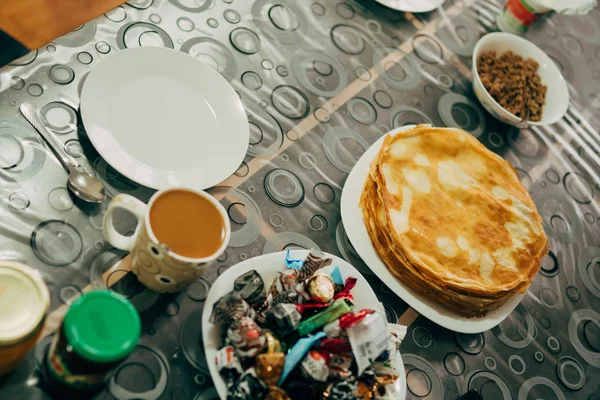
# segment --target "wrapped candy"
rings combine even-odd
[[[297,303],[298,301],[298,294],[295,290],[290,290],[279,294],[273,298],[272,303],[271,305],[275,305],[283,303]]]
[[[298,327],[298,335],[303,336],[317,329],[334,320],[351,311],[352,307],[343,299],[338,299],[325,310],[301,322]]]
[[[353,358],[352,353],[330,353],[328,364],[330,375],[333,377],[341,379],[347,379],[352,376],[351,369]]]
[[[253,357],[263,349],[265,345],[266,339],[261,330],[253,319],[246,317],[242,317],[241,319],[232,323],[227,332],[227,338],[230,342],[237,350],[240,355],[244,357]]]
[[[229,345],[224,347],[217,351],[215,359],[216,366],[219,373],[223,378],[227,385],[228,385],[239,379],[243,372],[241,364],[236,354],[234,347]]]
[[[327,258],[320,250],[315,249],[311,249],[301,268],[298,272],[296,279],[299,282],[303,282],[307,279],[311,277],[316,271],[327,266],[331,264],[332,260],[331,258]]]
[[[293,259],[291,256],[291,253],[289,249],[288,249],[286,254],[285,261],[286,266],[291,269],[301,269],[303,265],[304,261],[302,260]]]
[[[319,350],[321,350],[333,353],[352,353],[352,348],[347,338],[327,338],[322,341],[319,346]]]
[[[388,391],[386,387],[394,382],[398,378],[398,374],[381,374],[381,375],[372,369],[368,369],[358,378],[357,391],[357,395],[359,399],[370,400],[385,396]]]
[[[321,398],[322,393],[326,390],[328,384],[324,382],[317,382],[298,376],[294,376],[294,379],[289,379],[285,385],[285,389],[289,396],[294,400],[311,400]]]
[[[302,304],[295,304],[296,308],[302,315],[304,317],[310,316],[325,309],[325,308],[329,307],[329,304],[325,303],[304,303]]]
[[[356,394],[357,398],[361,400],[373,400],[375,397],[376,393],[376,389],[377,389],[375,385],[371,386],[366,383],[366,382],[359,380],[357,383],[357,387]]]
[[[210,321],[213,323],[221,323],[226,329],[233,322],[238,320],[243,317],[255,318],[255,310],[241,297],[239,293],[232,292],[220,298],[214,305]]]
[[[335,267],[329,275],[333,281],[334,285],[335,292],[338,292],[344,288],[344,283],[339,267]]]
[[[272,294],[268,294],[264,302],[257,310],[257,316],[256,318],[259,323],[264,324],[266,320],[266,313],[270,307],[274,307],[278,304],[286,303],[295,304],[298,300],[298,293],[294,290],[289,290],[282,293],[277,294],[274,298]]]
[[[325,382],[329,375],[329,371],[327,359],[328,358],[325,354],[320,352],[316,350],[310,350],[301,363],[301,371],[304,376],[315,381]]]
[[[374,312],[374,310],[364,309],[354,313],[349,313],[342,316],[338,319],[324,326],[323,330],[329,338],[334,338],[340,336],[343,330],[353,325],[364,318],[366,315]]]
[[[266,324],[274,329],[281,335],[285,335],[296,330],[300,323],[302,316],[294,304],[282,303],[283,304],[278,304],[270,309],[266,314]]]
[[[256,359],[256,373],[267,385],[271,386],[276,384],[282,374],[285,360],[285,355],[281,350],[281,346],[278,340],[270,332],[266,332],[265,335],[267,343],[267,353],[259,354]]]
[[[267,390],[267,386],[257,376],[254,368],[246,370],[239,381],[228,387],[227,398],[229,400],[253,400],[263,398]]]
[[[304,261],[299,269],[292,268],[279,273],[279,275],[272,284],[269,290],[269,294],[274,298],[280,293],[288,291],[292,289],[299,293],[303,293],[305,290],[305,281],[311,277],[317,270],[330,264],[332,260],[324,255],[320,250],[312,249]]]
[[[321,273],[317,273],[307,280],[306,289],[308,296],[307,300],[319,303],[326,303],[332,300],[335,290],[333,281],[329,275]]]
[[[254,308],[261,305],[264,302],[266,295],[265,285],[261,276],[256,270],[251,270],[237,278],[234,282],[234,291],[240,294],[240,295],[248,304]]]
[[[388,324],[388,329],[390,333],[390,338],[386,350],[377,358],[373,364],[374,369],[379,365],[384,366],[394,365],[402,340],[405,337],[407,329],[406,326],[399,325],[395,324]]]
[[[385,316],[376,312],[367,315],[361,320],[352,326],[348,327],[346,330],[354,355],[358,369],[359,375],[382,353],[387,349],[390,335]]]
[[[282,389],[276,386],[270,386],[266,395],[264,399],[265,400],[291,400],[291,399],[286,392]]]
[[[288,352],[286,356],[284,368],[282,375],[278,382],[278,386],[280,386],[291,372],[304,357],[315,343],[323,339],[326,335],[322,332],[317,333],[317,334],[299,339],[291,348]]]
[[[337,292],[333,297],[334,300],[341,299],[345,299],[352,303],[354,302],[354,298],[351,292],[351,291],[357,283],[357,279],[354,277],[348,277],[345,282],[344,287],[341,291]]]
[[[299,270],[290,269],[285,271],[279,272],[279,274],[272,283],[269,290],[269,295],[274,299],[278,294],[286,292],[293,289],[296,283],[296,279]]]
[[[344,380],[335,382],[329,385],[326,391],[322,397],[326,398],[329,400],[356,400],[357,386],[357,382],[350,380]]]

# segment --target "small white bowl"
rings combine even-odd
[[[526,39],[510,33],[497,32],[485,35],[479,40],[474,49],[472,61],[473,89],[478,99],[486,110],[499,120],[514,126],[519,123],[521,119],[503,108],[489,93],[481,81],[477,68],[477,62],[481,54],[486,51],[495,50],[498,56],[509,50],[525,59],[530,58],[539,63],[538,73],[543,85],[548,87],[540,121],[530,121],[529,125],[546,125],[555,123],[565,115],[569,104],[569,93],[566,81],[552,59],[541,49]]]

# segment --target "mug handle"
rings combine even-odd
[[[111,245],[119,249],[131,252],[133,248],[140,227],[144,222],[147,205],[141,201],[134,197],[126,194],[119,194],[111,201],[105,214],[103,224],[103,232],[105,237]],[[133,236],[125,236],[117,232],[113,223],[113,212],[118,208],[125,209],[133,214],[137,220],[137,226]]]

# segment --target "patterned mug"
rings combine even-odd
[[[227,213],[221,204],[213,197],[205,192],[186,188],[171,188],[156,192],[149,201],[147,205],[131,195],[119,194],[111,201],[104,217],[104,235],[110,244],[119,249],[131,252],[132,260],[132,271],[143,285],[156,292],[179,292],[200,277],[206,268],[224,252],[230,239],[231,229]],[[191,258],[176,253],[166,244],[158,240],[151,226],[150,212],[158,199],[166,194],[175,191],[183,191],[201,197],[217,210],[224,228],[221,233],[222,241],[218,249],[209,255],[198,258]],[[124,236],[116,231],[113,223],[114,211],[119,208],[124,209],[132,213],[138,221],[137,227],[133,236]]]

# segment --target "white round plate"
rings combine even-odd
[[[358,254],[375,275],[380,279],[395,293],[414,309],[422,315],[439,325],[453,331],[463,333],[478,333],[486,331],[496,326],[512,312],[520,302],[525,294],[517,294],[513,296],[501,307],[480,318],[467,318],[458,314],[415,291],[395,277],[388,269],[379,257],[372,243],[363,220],[362,210],[359,205],[359,200],[369,173],[371,163],[380,149],[385,135],[367,150],[354,166],[347,179],[343,188],[341,200],[341,215],[347,236]],[[392,130],[388,135],[394,134],[415,127],[411,125]]]
[[[107,58],[91,71],[84,83],[81,96],[81,113],[85,129],[93,145],[106,162],[123,175],[140,184],[155,189],[182,186],[201,190],[215,185],[230,176],[240,165],[247,151],[249,138],[249,126],[244,108],[232,87],[216,70],[189,55],[172,49],[153,47],[140,47],[120,51]]]
[[[286,252],[277,252],[256,257],[243,261],[228,269],[215,281],[210,290],[203,309],[202,320],[202,337],[204,345],[204,349],[212,380],[221,399],[225,399],[227,395],[226,385],[217,370],[214,362],[217,350],[222,348],[220,330],[220,326],[210,322],[210,317],[215,303],[223,296],[233,290],[233,282],[239,276],[251,270],[255,270],[261,275],[267,288],[280,272],[286,269],[285,262]],[[382,305],[366,280],[355,268],[339,257],[325,253],[333,259],[333,263],[319,271],[327,273],[331,272],[333,268],[338,267],[344,280],[350,276],[357,278],[357,285],[351,290],[355,297],[355,309],[369,308],[384,313]],[[406,379],[404,367],[400,354],[397,354],[395,368],[398,372],[399,378],[396,382],[398,393],[397,400],[404,400],[406,396]],[[308,254],[308,250],[294,250],[290,253],[294,259],[304,259]]]
[[[411,12],[415,13],[432,11],[444,3],[445,0],[374,0],[379,3],[390,8],[400,11]]]

